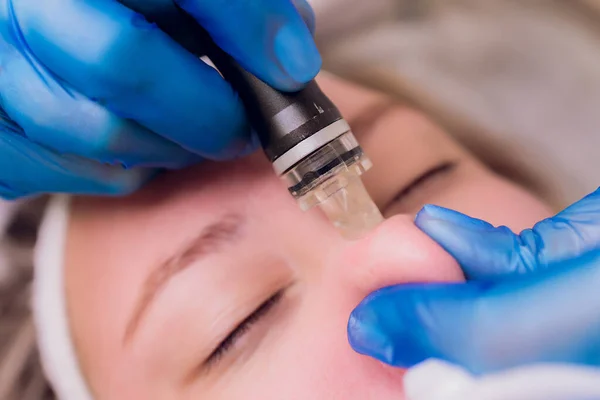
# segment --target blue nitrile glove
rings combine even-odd
[[[456,284],[412,284],[385,288],[371,294],[353,312],[348,325],[349,340],[355,350],[396,366],[410,367],[428,358],[437,358],[459,364],[477,374],[533,362],[563,362],[600,367],[600,189],[552,218],[543,221],[517,235],[505,227],[496,228],[489,224],[440,207],[426,206],[416,217],[417,226],[439,243],[462,264],[468,283]]]
[[[43,192],[65,192],[95,194],[124,194],[136,189],[159,168],[181,168],[203,158],[222,159],[234,157],[248,150],[250,134],[242,105],[236,94],[215,70],[203,63],[193,51],[200,47],[187,27],[198,22],[211,34],[219,46],[228,52],[244,67],[280,90],[298,89],[317,74],[321,61],[310,32],[314,22],[311,8],[305,0],[226,0],[5,0],[0,3],[0,197],[11,199]],[[147,20],[157,17],[172,28],[171,37]]]

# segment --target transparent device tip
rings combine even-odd
[[[383,221],[383,217],[380,211],[371,198],[363,184],[360,176],[350,171],[338,175],[320,189],[325,195],[323,200],[318,205],[328,218],[343,236],[348,239],[357,239],[363,236],[377,226]]]
[[[361,175],[373,165],[363,152],[352,133],[349,131],[322,147],[301,161],[284,174],[289,191],[296,199],[301,209],[306,210],[318,205],[332,223],[346,239],[356,239],[361,237],[383,221],[383,217],[378,208],[369,195],[361,179]]]

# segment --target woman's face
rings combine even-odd
[[[413,225],[413,215],[425,202],[442,205],[519,230],[550,214],[548,208],[519,187],[489,172],[423,115],[394,103],[387,97],[327,76],[321,78],[321,86],[343,113],[375,166],[364,177],[365,184],[387,220],[365,238],[355,241],[344,241],[319,210],[301,212],[261,153],[228,163],[206,163],[187,170],[165,174],[136,194],[125,199],[79,198],[74,201],[66,251],[67,302],[72,334],[83,371],[97,399],[302,399],[403,399],[402,372],[352,351],[346,338],[346,325],[350,312],[368,293],[381,287],[409,282],[461,280],[461,271],[454,260]]]

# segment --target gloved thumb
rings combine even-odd
[[[554,264],[581,256],[586,253],[600,248],[600,188],[555,216],[539,222],[531,229],[526,229],[517,235],[505,226],[495,227],[488,223],[442,207],[427,205],[420,211],[415,220],[415,224],[453,256],[461,265],[467,279],[488,279],[523,274],[547,268]]]
[[[504,280],[493,282],[474,281],[454,284],[420,284],[400,285],[381,289],[366,297],[352,312],[348,326],[349,341],[354,350],[395,366],[410,367],[429,358],[445,360],[462,366],[475,373],[487,372],[532,362],[571,362],[596,366],[600,364],[600,292],[598,288],[600,284],[600,252],[592,252],[574,264],[566,263],[563,267],[524,276],[517,280]]]

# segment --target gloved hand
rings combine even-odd
[[[231,158],[246,151],[250,143],[250,132],[240,100],[218,73],[199,59],[201,44],[195,42],[191,25],[200,22],[219,46],[229,53],[244,67],[280,90],[298,89],[317,74],[321,61],[312,38],[313,14],[306,0],[295,0],[299,13],[290,0],[120,0],[5,0],[0,7],[0,197],[10,199],[42,192],[69,192],[93,194],[125,194],[137,188],[159,168],[180,168],[205,158],[217,159]],[[169,35],[147,19],[159,21],[170,30]]]
[[[352,313],[348,327],[349,340],[355,350],[396,366],[410,367],[428,358],[437,358],[461,365],[474,373],[482,373],[533,362],[566,362],[600,367],[600,189],[593,193],[552,218],[543,221],[517,235],[505,227],[496,228],[489,224],[440,207],[426,206],[416,217],[417,226],[439,243],[460,263],[467,278],[467,283],[449,284],[413,284],[384,288],[368,296]]]

